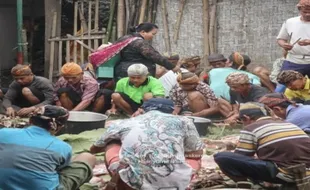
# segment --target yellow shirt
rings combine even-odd
[[[304,100],[310,100],[310,79],[307,79],[306,84],[303,90],[291,90],[287,88],[286,87],[285,95],[286,95],[288,99],[298,98]]]

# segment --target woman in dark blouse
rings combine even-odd
[[[123,49],[122,49],[120,53],[121,57],[121,61],[116,65],[114,70],[114,74],[115,82],[122,78],[127,76],[127,68],[131,65],[137,63],[141,63],[145,65],[148,69],[150,74],[155,77],[156,71],[156,64],[160,65],[164,67],[169,70],[178,71],[180,67],[179,65],[175,65],[169,62],[167,58],[164,57],[152,47],[148,41],[152,40],[154,35],[156,35],[158,28],[155,24],[149,23],[142,23],[137,26],[130,29],[131,34],[122,37],[115,43],[117,43],[132,37],[140,37],[129,44]]]

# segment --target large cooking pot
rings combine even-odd
[[[101,128],[104,128],[106,119],[108,118],[107,116],[103,114],[86,111],[70,111],[69,113],[69,117],[65,127],[56,135],[58,135],[66,133],[71,134],[78,134],[85,131],[90,130]]]
[[[208,128],[211,124],[212,123],[211,120],[205,118],[192,116],[185,116],[188,118],[193,120],[193,124],[194,123],[197,130],[200,136],[206,136],[208,132]]]

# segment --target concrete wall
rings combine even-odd
[[[0,3],[0,62],[0,71],[7,70],[11,69],[16,63],[15,59],[17,50],[17,39],[16,6],[16,1],[8,0],[1,0]],[[30,16],[32,13],[34,17],[43,16],[44,14],[44,0],[36,0],[33,6],[30,5],[28,0],[24,0],[24,7],[23,11],[24,13],[24,17]]]
[[[252,62],[258,64],[271,65],[272,61],[281,56],[281,50],[276,42],[276,37],[283,22],[288,18],[299,15],[296,6],[298,0],[218,0],[217,8],[218,28],[218,52],[227,56],[233,51],[239,51],[247,54],[252,58]],[[172,42],[177,15],[179,0],[167,0],[168,12],[169,32],[172,45],[172,51],[178,53],[182,56],[203,55],[202,1],[200,0],[188,0],[186,4],[180,29],[179,41],[175,44]],[[161,8],[159,5],[157,13],[157,18],[156,23],[160,27],[159,32],[155,38],[154,43],[154,47],[161,52],[165,51],[163,28],[162,21]]]

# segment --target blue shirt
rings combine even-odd
[[[286,111],[286,121],[287,121],[296,125],[301,128],[301,129],[307,133],[310,133],[310,121],[309,123],[310,115],[310,105],[307,105],[297,104],[297,107],[290,104]]]
[[[230,102],[230,92],[229,94],[230,87],[227,85],[226,80],[227,76],[232,73],[235,72],[239,72],[244,73],[248,75],[252,83],[260,86],[261,84],[259,77],[251,73],[244,71],[234,69],[229,67],[224,67],[226,68],[215,68],[209,71],[209,81],[210,87],[214,92],[217,98],[223,98]]]
[[[72,149],[71,146],[53,136],[45,129],[35,126],[31,126],[23,129],[5,128],[0,130],[0,189],[7,190],[49,190],[55,190],[59,185],[59,176],[57,171],[68,165],[70,162]]]

